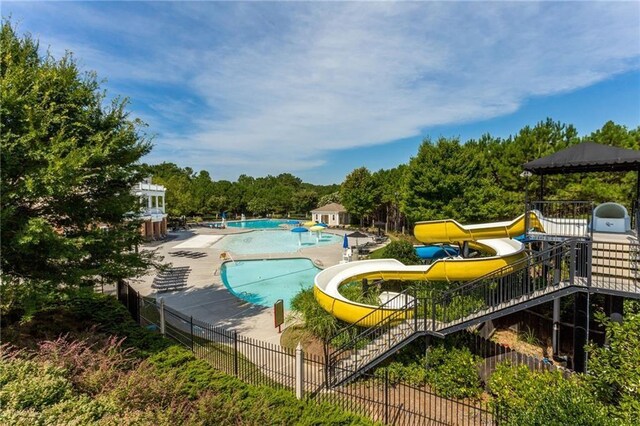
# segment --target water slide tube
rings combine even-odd
[[[363,318],[380,307],[351,301],[340,294],[339,287],[344,284],[362,279],[375,280],[462,281],[471,280],[512,264],[526,257],[523,244],[510,238],[523,234],[525,230],[525,219],[523,215],[512,221],[473,225],[462,225],[453,220],[445,220],[418,222],[414,229],[415,238],[424,243],[453,243],[467,241],[472,242],[474,247],[491,255],[487,257],[440,259],[429,265],[405,265],[394,259],[366,260],[337,265],[327,268],[316,275],[314,285],[315,298],[324,309],[339,319],[351,323],[358,323],[363,326],[373,326]],[[390,315],[399,311],[390,307],[369,320],[374,323],[380,321],[385,314]],[[543,224],[538,219],[539,215],[532,213],[530,217],[530,226],[544,230]]]
[[[441,245],[426,245],[422,246],[413,246],[417,256],[421,259],[429,260],[433,260],[455,256],[459,256],[459,250],[457,247]]]

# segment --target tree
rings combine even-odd
[[[321,196],[316,206],[313,207],[319,207],[334,203],[336,203],[341,204],[342,202],[340,194],[340,191],[337,191]]]
[[[488,381],[488,389],[493,396],[492,403],[495,407],[499,423],[507,425],[591,425],[596,426],[617,424],[608,417],[606,407],[596,399],[586,386],[584,386],[578,376],[566,380],[559,371],[549,372],[533,372],[525,365],[511,367],[508,363],[500,363]]]
[[[345,179],[341,186],[340,197],[345,208],[352,214],[360,219],[360,225],[363,226],[365,217],[373,212],[376,195],[376,188],[368,168],[362,167],[352,171]]]
[[[108,103],[94,74],[80,72],[71,53],[57,61],[49,55],[40,56],[37,41],[27,35],[19,39],[9,21],[3,21],[0,33],[1,59],[0,84],[1,101],[0,140],[1,188],[2,192],[1,231],[3,308],[11,308],[46,291],[58,292],[62,288],[68,289],[92,285],[103,278],[110,281],[143,273],[151,263],[149,258],[132,250],[141,239],[133,213],[139,210],[139,201],[131,192],[132,186],[144,177],[144,169],[137,161],[151,149],[151,144],[142,132],[142,122],[130,118],[126,109],[127,101],[117,98]]]
[[[629,424],[638,424],[640,420],[640,314],[626,314],[622,323],[612,321],[602,314],[598,314],[597,320],[605,326],[607,343],[603,348],[592,344],[588,346],[589,359],[587,381],[592,387],[595,394],[604,403],[614,405],[612,411],[614,415]]]
[[[318,200],[318,196],[316,192],[311,190],[304,189],[296,192],[293,195],[293,207],[296,212],[306,215],[317,206]]]
[[[387,225],[393,224],[393,229],[397,232],[403,219],[399,208],[407,167],[406,165],[401,165],[395,168],[387,170],[380,170],[372,175],[375,184],[378,189],[376,192],[377,197],[376,202],[376,220],[384,221]]]
[[[406,240],[397,240],[390,243],[382,249],[383,251],[382,258],[388,258],[395,259],[406,265],[415,265],[420,264],[420,259],[417,255],[412,243]]]

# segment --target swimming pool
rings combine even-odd
[[[299,221],[295,220],[281,219],[258,219],[254,220],[234,221],[225,222],[228,227],[240,228],[255,229],[271,229],[278,228],[282,225],[298,225]]]
[[[301,249],[340,243],[343,241],[343,238],[329,233],[320,233],[319,239],[316,232],[307,232],[299,234],[286,230],[256,230],[251,232],[226,236],[213,245],[214,248],[238,254],[257,254],[280,253],[294,253]]]
[[[223,283],[230,292],[237,297],[253,304],[271,308],[278,299],[283,299],[285,308],[290,310],[290,300],[302,289],[312,288],[315,276],[320,270],[308,259],[304,258],[292,259],[246,260],[236,262],[225,262],[221,268],[221,275]]]

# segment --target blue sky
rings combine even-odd
[[[30,32],[56,57],[72,50],[84,70],[95,70],[110,95],[118,94],[130,97],[132,115],[145,121],[156,145],[146,162],[168,161],[210,172],[213,178],[234,180],[242,173],[254,176],[290,172],[312,183],[340,183],[351,170],[362,165],[372,170],[394,167],[409,160],[425,137],[455,136],[465,140],[487,134],[505,137],[548,117],[575,125],[581,134],[588,134],[610,120],[633,128],[640,124],[640,2],[540,3],[516,2],[336,2],[308,3],[286,2],[3,2],[2,15],[11,16],[20,33]]]

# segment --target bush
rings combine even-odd
[[[27,321],[10,325],[9,329],[3,331],[6,338],[19,346],[37,346],[37,342],[44,340],[55,340],[63,333],[73,335],[100,332],[126,338],[121,345],[134,349],[134,355],[143,358],[171,346],[171,342],[154,333],[150,333],[135,322],[125,307],[112,296],[95,293],[91,291],[79,291],[69,295],[66,299],[54,301],[48,306],[34,313]],[[36,343],[28,342],[32,338]]]
[[[384,251],[380,254],[384,258],[391,258],[399,261],[406,265],[415,265],[420,264],[420,259],[416,253],[412,243],[406,240],[397,240],[390,243],[382,249]]]
[[[291,301],[291,308],[301,314],[306,328],[309,332],[322,339],[328,338],[338,330],[338,320],[332,315],[322,308],[315,299],[312,288],[299,291]]]
[[[4,360],[0,366],[0,407],[17,410],[34,409],[38,410],[46,406],[54,404],[70,396],[72,389],[71,383],[66,378],[64,369],[47,364],[41,364],[35,361],[17,358]]]
[[[482,392],[481,382],[477,372],[478,358],[465,349],[453,348],[447,349],[443,346],[436,346],[429,349],[427,354],[420,356],[416,350],[410,350],[385,367],[376,369],[374,376],[380,380],[384,379],[385,370],[387,371],[389,382],[396,385],[401,382],[416,386],[428,384],[440,395],[446,397],[459,398],[478,397]]]
[[[473,355],[467,348],[452,348],[447,350],[442,346],[437,346],[430,349],[424,360],[426,368],[426,380],[441,396],[458,398],[477,397],[482,393],[482,388],[477,369],[477,365],[479,361],[478,357]]]
[[[613,424],[613,420],[608,417],[606,408],[599,402],[588,388],[575,377],[570,379],[563,378],[560,372],[532,372],[526,366],[512,367],[507,363],[500,363],[489,380],[488,387],[493,397],[492,403],[498,414],[500,424],[511,425],[589,425],[598,426]]]

